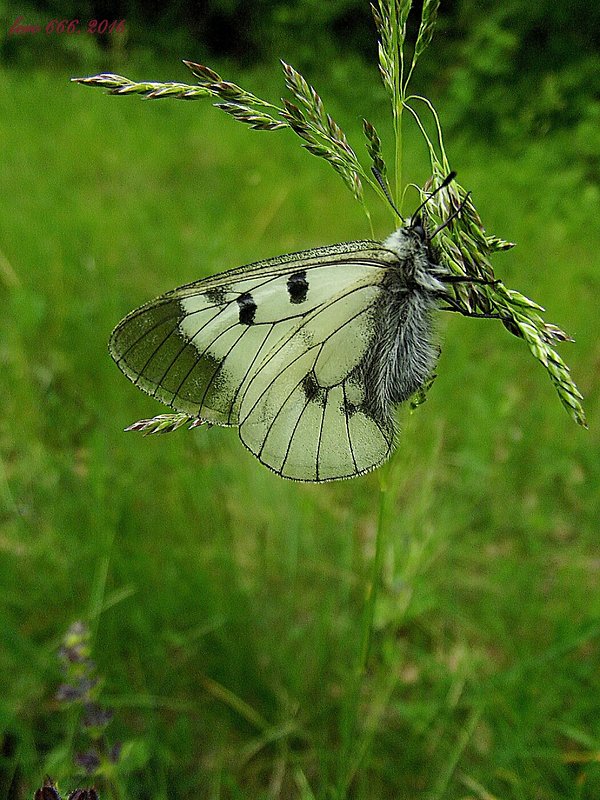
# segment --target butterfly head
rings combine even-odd
[[[409,218],[405,227],[410,234],[418,241],[422,242],[423,244],[428,245],[429,241],[424,221],[421,215],[418,213]]]
[[[434,274],[439,268],[432,269],[437,260],[433,254],[426,226],[420,216],[414,216],[388,237],[383,244],[396,255],[399,263],[399,268],[407,285],[422,290],[434,292],[438,292],[444,288]]]

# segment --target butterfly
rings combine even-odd
[[[259,461],[284,478],[314,483],[354,477],[376,468],[391,455],[397,436],[395,408],[420,390],[431,377],[438,355],[432,328],[432,313],[450,298],[445,284],[457,279],[436,263],[430,238],[419,215],[418,211],[383,242],[360,240],[326,246],[264,260],[179,287],[138,308],[123,319],[112,332],[108,349],[121,370],[136,386],[177,411],[215,425],[237,427],[242,442]],[[452,172],[435,192],[447,185],[454,176]]]

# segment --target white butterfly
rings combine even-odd
[[[112,331],[109,348],[118,366],[135,385],[176,410],[214,424],[238,427],[242,443],[265,465],[284,478],[317,482],[353,477],[374,469],[389,457],[396,439],[395,407],[417,392],[431,376],[438,353],[432,341],[432,313],[443,299],[451,302],[444,283],[454,278],[434,262],[429,239],[417,213],[383,242],[355,241],[285,255],[232,270],[174,289],[131,313]]]

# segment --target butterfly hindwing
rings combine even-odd
[[[318,307],[281,341],[253,376],[244,394],[240,411],[240,436],[245,445],[266,465],[284,477],[300,480],[321,481],[354,476],[372,468],[386,459],[392,446],[393,434],[391,423],[374,417],[367,407],[360,367],[376,335],[376,315],[382,287],[371,280],[360,282]]]

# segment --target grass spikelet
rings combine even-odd
[[[195,427],[202,422],[182,413],[176,413],[172,414],[161,414],[149,419],[140,420],[128,426],[125,431],[132,431],[141,432],[145,435],[160,434],[169,433],[174,431],[186,424],[192,423],[190,427]]]
[[[184,59],[183,62],[192,72],[195,77],[199,78],[199,82],[212,84],[221,82],[222,80],[220,75],[209,67]]]
[[[384,179],[387,175],[387,167],[382,154],[382,146],[381,141],[374,126],[367,120],[363,118],[363,129],[366,140],[366,145],[374,167]]]
[[[486,236],[486,242],[487,246],[491,252],[501,252],[506,251],[515,247],[515,243],[504,240],[496,236]]]
[[[424,0],[422,8],[422,14],[413,57],[413,65],[430,43],[432,39],[437,19],[438,9],[439,11],[440,0]]]
[[[275,130],[286,127],[286,123],[273,117],[265,112],[255,110],[248,106],[238,103],[226,102],[214,104],[216,107],[222,110],[239,121],[249,125],[252,128],[258,130]]]

